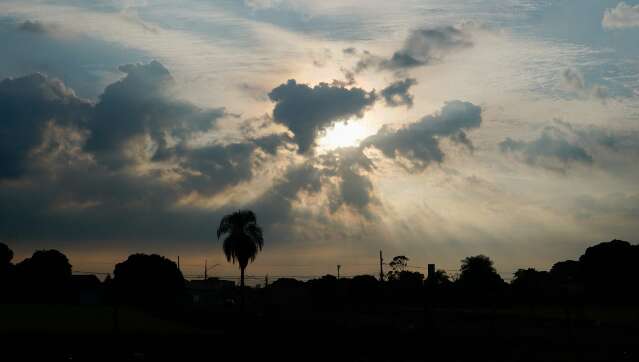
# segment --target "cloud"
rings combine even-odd
[[[67,86],[73,88],[76,94],[84,98],[96,99],[104,90],[105,86],[122,75],[117,70],[117,66],[126,63],[147,59],[147,55],[141,51],[112,42],[90,37],[84,33],[67,29],[68,24],[58,25],[63,22],[43,22],[36,20],[30,20],[22,21],[10,18],[0,18],[0,44],[11,50],[6,56],[0,57],[0,79],[17,76],[38,73],[64,80]]]
[[[532,166],[538,166],[553,170],[563,171],[573,163],[578,163],[589,165],[593,163],[593,158],[584,148],[573,141],[569,140],[568,135],[557,127],[548,126],[544,128],[541,134],[537,139],[530,141],[515,140],[507,138],[499,144],[501,151],[505,153],[512,153],[525,163]]]
[[[412,86],[417,84],[416,79],[412,78],[408,78],[401,81],[397,81],[391,84],[382,90],[380,94],[384,99],[387,105],[393,107],[404,105],[410,108],[413,104],[413,96],[407,92]]]
[[[406,168],[412,171],[421,171],[434,162],[439,163],[443,162],[445,155],[440,146],[441,138],[447,138],[453,142],[464,145],[472,149],[472,144],[468,138],[466,132],[479,127],[482,121],[481,108],[469,102],[455,100],[446,103],[439,113],[426,116],[416,122],[395,130],[385,126],[375,134],[365,139],[362,143],[362,147],[374,147],[380,150],[386,157],[407,162]]]
[[[273,155],[278,148],[291,144],[288,135],[262,135],[239,142],[225,144],[208,141],[201,144],[192,144],[197,137],[211,132],[217,120],[225,115],[224,109],[202,109],[177,98],[170,92],[173,80],[169,72],[158,61],[145,64],[133,64],[119,67],[127,76],[107,87],[97,103],[90,103],[79,98],[60,81],[38,74],[0,81],[0,139],[0,158],[3,162],[0,178],[15,179],[24,176],[29,169],[38,166],[38,157],[47,157],[48,150],[60,149],[58,138],[64,138],[65,132],[76,132],[77,148],[100,166],[115,172],[138,166],[148,169],[162,169],[180,179],[174,181],[186,190],[214,193],[252,177],[252,154],[257,148]],[[47,130],[60,133],[53,139],[53,146],[45,144]]]
[[[129,64],[118,68],[127,75],[123,79],[108,86],[105,90],[95,108],[95,115],[89,126],[91,133],[85,148],[97,157],[99,161],[112,168],[117,169],[131,164],[135,160],[127,155],[129,142],[148,135],[154,149],[149,156],[153,160],[159,161],[165,159],[170,153],[168,149],[170,143],[184,143],[195,133],[209,131],[218,119],[225,115],[224,109],[213,109],[203,110],[189,103],[177,99],[170,93],[174,82],[167,69],[155,60],[147,64]]]
[[[609,93],[606,87],[596,84],[589,87],[586,85],[582,74],[575,70],[568,68],[563,71],[561,83],[562,87],[566,90],[574,93],[581,97],[592,98],[605,102],[609,97]]]
[[[219,219],[223,211],[179,205],[182,199],[191,195],[209,196],[224,193],[229,187],[252,179],[260,162],[255,159],[258,148],[268,155],[274,155],[279,148],[292,149],[290,136],[286,134],[261,135],[234,142],[218,143],[214,140],[193,143],[198,135],[215,136],[214,121],[224,113],[220,110],[202,109],[176,98],[169,92],[172,81],[170,74],[160,63],[127,65],[120,68],[127,76],[107,87],[96,104],[79,98],[59,80],[38,74],[0,81],[0,160],[3,166],[0,170],[0,204],[13,206],[1,212],[0,237],[14,239],[74,241],[79,240],[159,241],[166,240],[209,240],[214,233],[211,220]],[[142,148],[147,157],[134,159],[125,151],[132,143]]]
[[[440,62],[448,55],[454,52],[468,48],[473,46],[472,36],[466,27],[444,26],[418,29],[411,32],[401,49],[395,51],[390,58],[384,58],[365,51],[360,56],[360,58],[355,67],[357,73],[374,66],[383,70],[401,71],[413,68],[432,64]],[[355,51],[348,48],[343,51],[350,55],[355,54]]]
[[[503,153],[514,155],[518,160],[529,165],[564,172],[571,166],[575,164],[594,166],[618,174],[628,172],[627,162],[639,156],[639,132],[630,130],[616,131],[594,126],[577,126],[561,120],[555,120],[548,125],[544,127],[538,137],[530,141],[516,140],[509,137],[500,143],[500,148]]]
[[[375,103],[377,97],[374,91],[369,92],[357,87],[349,88],[321,83],[312,87],[305,84],[299,84],[292,79],[285,83],[275,88],[269,93],[269,97],[275,104],[273,112],[273,120],[289,128],[294,133],[294,140],[299,147],[298,151],[301,155],[313,149],[317,138],[321,132],[328,128],[338,121],[347,120],[353,117],[361,117],[365,111]]]
[[[639,5],[629,5],[624,2],[619,2],[615,8],[606,9],[602,20],[602,27],[605,29],[618,29],[639,27]]]
[[[257,200],[248,205],[253,210],[262,215],[261,222],[274,228],[279,228],[288,230],[295,225],[289,225],[294,222],[293,209],[293,205],[299,198],[301,193],[316,194],[320,192],[322,188],[322,172],[310,161],[300,164],[292,165],[287,168],[282,176],[278,178],[273,186]]]
[[[281,148],[291,149],[290,145],[293,141],[291,137],[286,133],[275,133],[252,139],[253,144],[254,143],[265,152],[272,155],[276,154],[278,149]]]
[[[24,174],[29,166],[30,152],[43,141],[43,131],[47,122],[53,121],[57,124],[71,126],[79,126],[86,123],[91,114],[91,104],[78,98],[60,80],[50,79],[41,74],[33,74],[29,76],[13,79],[6,79],[0,82],[0,155],[0,178],[18,178]]]
[[[334,176],[337,180],[334,188],[329,196],[329,207],[331,212],[335,212],[343,206],[347,206],[356,210],[361,214],[368,218],[373,217],[368,207],[372,203],[377,203],[378,201],[373,193],[373,185],[368,175],[374,168],[373,162],[363,153],[361,148],[357,147],[346,147],[337,149],[321,157],[321,163],[324,174],[330,178]]]
[[[26,20],[17,27],[21,31],[38,34],[43,34],[47,33],[51,30],[50,26],[44,24],[38,21],[34,21]]]

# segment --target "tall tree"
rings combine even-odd
[[[241,273],[240,285],[243,297],[245,270],[249,262],[254,261],[257,254],[263,248],[263,235],[261,227],[257,223],[256,216],[251,210],[239,210],[231,214],[224,216],[221,221],[217,233],[218,239],[223,235],[227,235],[223,243],[223,250],[226,257],[229,262],[238,262]]]

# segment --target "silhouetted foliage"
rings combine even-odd
[[[13,292],[14,283],[14,267],[11,263],[13,256],[13,252],[5,243],[0,243],[0,302],[8,301]]]
[[[149,255],[145,254],[132,254],[127,260],[116,265],[113,273],[114,277],[111,283],[113,292],[117,302],[144,306],[167,305],[179,302],[184,295],[186,283],[181,272],[173,261],[156,254]]]
[[[589,298],[604,302],[619,299],[636,299],[638,292],[635,286],[639,278],[639,246],[620,240],[613,240],[609,242],[604,242],[587,248],[585,254],[579,258],[580,268],[580,278],[584,283]]]
[[[401,255],[402,256],[395,256],[389,264],[392,270],[387,273],[387,279],[389,280],[398,279],[401,272],[405,271],[407,269],[408,265],[409,258],[405,256]]]
[[[438,286],[451,284],[451,283],[450,279],[445,270],[439,269],[433,274],[435,275],[428,275],[426,282],[430,285]]]
[[[477,255],[463,259],[458,280],[456,281],[456,285],[460,287],[462,292],[466,294],[466,298],[472,298],[476,302],[485,302],[497,298],[506,288],[506,284],[493,266],[493,262],[489,257],[482,255]]]
[[[550,273],[545,271],[538,271],[533,268],[529,268],[527,269],[518,269],[515,273],[511,284],[514,295],[522,301],[529,302],[538,302],[546,299],[548,290],[550,286]]]
[[[257,223],[256,216],[251,210],[240,210],[222,218],[217,233],[218,240],[223,235],[227,235],[223,243],[223,250],[227,260],[233,262],[238,261],[241,272],[240,287],[244,288],[244,273],[249,261],[253,262],[257,254],[262,249],[264,241],[261,227]]]
[[[568,260],[555,263],[551,269],[550,274],[551,277],[554,282],[559,284],[574,283],[578,282],[580,276],[581,264],[577,261],[571,260]]]
[[[350,281],[350,295],[351,299],[355,304],[366,305],[375,304],[379,299],[379,294],[380,282],[376,278],[371,275],[356,275]]]
[[[310,288],[312,300],[315,308],[327,310],[334,309],[338,303],[339,294],[338,293],[338,279],[332,275],[325,275],[321,277],[322,278],[309,280],[306,284]]]
[[[66,256],[57,250],[38,250],[29,258],[27,258],[16,265],[17,286],[20,299],[32,302],[40,302],[44,303],[57,302],[62,302],[68,300],[69,285],[71,276],[71,266]]]
[[[4,243],[0,243],[0,268],[6,267],[10,264],[12,259],[13,259],[13,251],[5,244]]]

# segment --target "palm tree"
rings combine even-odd
[[[254,261],[257,254],[263,248],[263,238],[262,229],[257,223],[255,214],[249,210],[238,210],[222,218],[217,233],[218,239],[223,235],[227,234],[223,244],[223,250],[226,257],[229,262],[238,262],[241,272],[240,286],[242,293],[242,305],[244,302],[244,280],[245,270],[249,262]]]

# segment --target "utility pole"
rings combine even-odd
[[[380,260],[380,282],[382,282],[384,281],[383,264],[383,258],[382,251],[381,249],[379,254]]]
[[[204,272],[204,279],[206,282],[207,278],[207,259],[205,259]]]
[[[177,265],[179,271],[180,269],[180,257],[178,254],[177,259]]]
[[[265,288],[267,288],[269,284],[267,283],[269,282],[268,279],[268,274],[266,274],[265,277]]]
[[[339,281],[340,277],[340,271],[341,265],[338,264],[337,267],[337,278]]]

